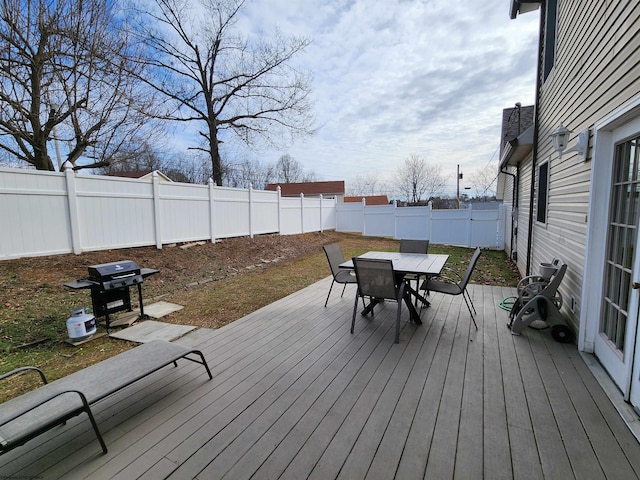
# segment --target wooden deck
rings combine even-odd
[[[354,287],[350,285],[342,300],[334,289],[328,308],[322,307],[330,283],[328,278],[217,331],[200,330],[180,340],[203,350],[215,377],[210,382],[201,366],[187,362],[168,368],[96,405],[94,409],[110,453],[103,455],[87,421],[82,416],[0,457],[0,477],[85,478],[265,479],[269,478],[358,479],[450,479],[588,479],[592,478],[633,479],[640,473],[640,447],[573,346],[557,344],[546,331],[527,330],[521,337],[512,337],[506,326],[507,315],[497,304],[514,290],[474,285],[470,287],[478,312],[479,332],[475,331],[461,297],[432,295],[433,305],[423,312],[423,326],[404,323],[399,346],[393,343],[395,303],[379,306],[372,321],[359,315],[354,336],[349,333]]]

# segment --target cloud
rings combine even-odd
[[[488,0],[474,5],[446,0],[391,0],[385,3],[362,0],[256,0],[248,3],[238,26],[248,34],[267,34],[276,26],[285,34],[308,36],[313,42],[298,60],[298,66],[313,72],[317,116],[321,128],[315,137],[299,141],[286,151],[269,151],[260,158],[264,161],[274,161],[287,152],[324,180],[350,180],[365,173],[377,172],[380,177],[391,176],[399,164],[411,154],[416,153],[454,172],[458,163],[469,171],[486,166],[499,145],[502,110],[520,101],[524,105],[533,104],[539,11],[509,20],[507,0]]]

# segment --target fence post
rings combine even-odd
[[[320,203],[320,232],[323,232],[323,195],[321,194],[319,195]]]
[[[472,213],[472,205],[470,204],[467,210],[468,210],[467,218],[468,218],[467,224],[468,232],[468,247],[472,247],[472,239],[473,233],[472,220],[473,222]]]
[[[398,240],[398,219],[397,214],[398,216],[397,204],[397,200],[393,200],[394,214],[394,234],[393,238]]]
[[[497,233],[496,231],[497,236],[496,241],[496,248],[500,250],[505,250],[505,246],[504,241],[506,224],[505,226],[506,214],[506,206],[504,206],[498,210]]]
[[[281,188],[279,184],[276,188],[277,197],[278,219],[278,233],[282,235],[282,216],[281,195]]]
[[[301,233],[303,233],[305,232],[304,223],[304,193],[301,192],[300,194],[301,216]]]
[[[361,201],[362,207],[362,235],[366,237],[366,200],[363,196]]]
[[[209,178],[208,182],[209,190],[209,214],[210,230],[210,234],[211,242],[215,244],[215,198],[214,200],[215,192],[215,184],[212,178]]]
[[[82,248],[80,236],[80,229],[77,205],[77,196],[75,182],[75,173],[72,165],[69,161],[64,164],[64,171],[66,180],[67,194],[67,199],[70,223],[72,247],[74,254],[79,254],[82,252]]]
[[[431,242],[432,242],[433,230],[432,226],[433,222],[433,215],[432,217],[433,209],[433,202],[430,200],[427,205],[428,207],[428,232],[427,239]]]
[[[253,188],[251,182],[249,185],[248,197],[249,197],[248,213],[249,219],[249,230],[250,238],[254,237],[253,229],[254,231],[253,224]]]
[[[160,199],[160,191],[159,193],[160,186],[157,171],[152,171],[152,185],[153,197],[154,215],[155,235],[156,245],[157,249],[162,249],[162,223]]]

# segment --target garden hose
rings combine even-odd
[[[510,296],[505,298],[499,303],[499,307],[504,310],[509,311],[511,311],[518,297],[514,296]]]

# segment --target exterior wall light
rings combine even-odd
[[[560,125],[549,135],[552,139],[555,152],[557,153],[561,159],[563,153],[567,146],[569,135],[572,131],[563,126],[561,122]]]
[[[558,154],[561,159],[563,153],[576,152],[582,160],[586,160],[587,151],[588,151],[589,130],[588,128],[578,134],[576,142],[574,146],[568,149],[567,148],[569,138],[569,134],[573,132],[565,127],[561,124],[551,133],[550,137],[552,138],[554,149]]]

